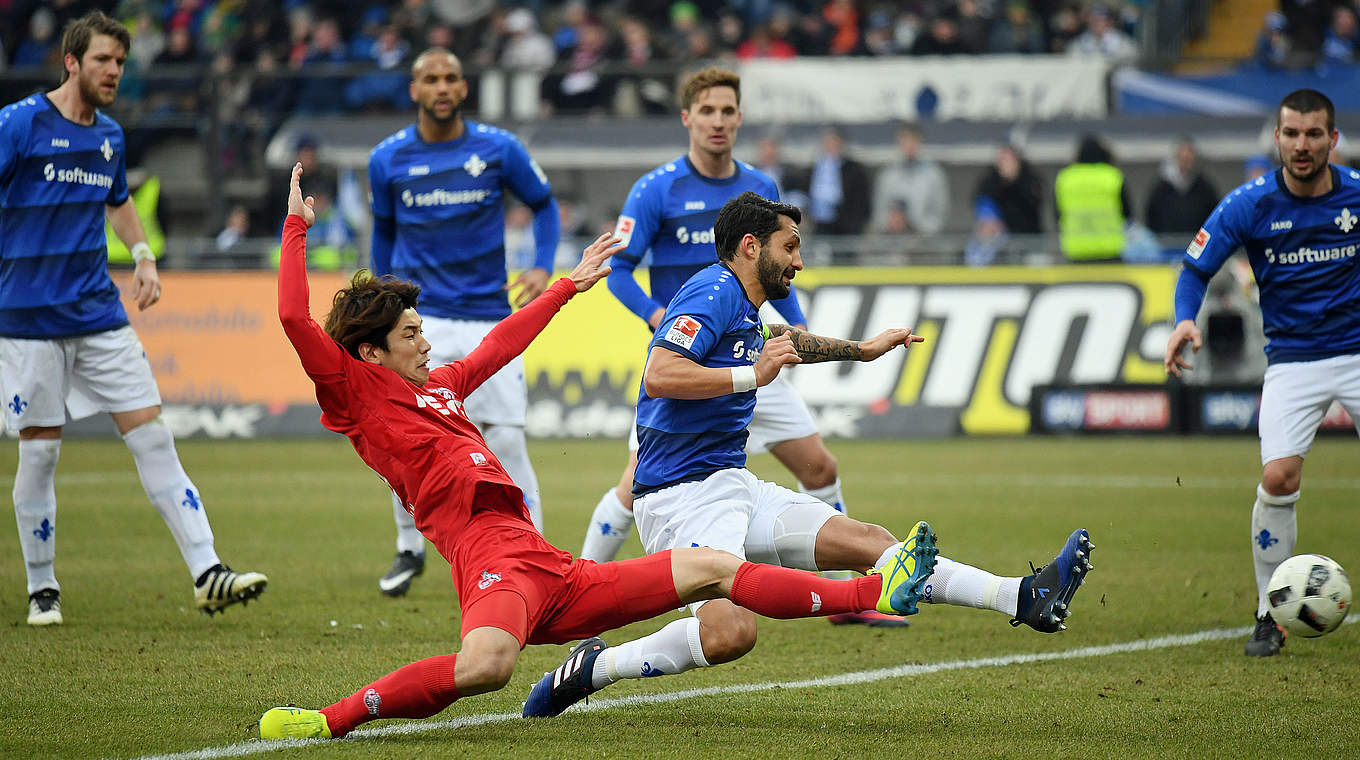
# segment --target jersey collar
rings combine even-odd
[[[683,159],[691,174],[693,176],[707,183],[720,186],[733,184],[739,179],[742,173],[741,163],[733,159],[734,171],[731,176],[724,178],[713,178],[703,174],[696,167],[687,154],[684,154]]]
[[[1277,184],[1283,194],[1289,199],[1298,203],[1319,203],[1324,202],[1331,198],[1341,187],[1340,174],[1336,166],[1329,163],[1327,168],[1331,175],[1332,183],[1332,189],[1320,196],[1304,197],[1295,195],[1288,188],[1284,176],[1285,167],[1281,167],[1276,170]]]

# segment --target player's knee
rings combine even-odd
[[[475,657],[465,657],[460,653],[456,681],[460,692],[466,695],[499,690],[508,684],[513,674],[516,657],[495,653]]]
[[[1276,496],[1282,496],[1298,492],[1301,481],[1301,467],[1291,461],[1283,460],[1270,461],[1263,469],[1262,485],[1266,492]]]
[[[731,607],[724,613],[716,616],[701,616],[700,637],[705,658],[712,665],[728,662],[742,657],[755,646],[757,635],[756,619],[754,615],[740,608]],[[712,617],[705,621],[702,617]]]

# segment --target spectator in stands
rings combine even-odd
[[[1009,242],[1009,235],[996,204],[988,196],[979,196],[974,203],[974,225],[973,232],[964,247],[964,261],[969,266],[986,266],[993,263]]]
[[[1360,32],[1357,28],[1357,20],[1355,11],[1351,6],[1341,5],[1333,10],[1332,21],[1321,48],[1321,57],[1324,63],[1349,64],[1355,62],[1357,47],[1360,43]]]
[[[832,38],[836,31],[819,13],[805,13],[798,17],[798,22],[789,40],[794,46],[800,56],[825,56],[830,54],[830,50]]]
[[[224,227],[215,238],[215,249],[220,253],[230,252],[242,243],[249,234],[249,218],[247,209],[239,204],[232,207],[228,214]]]
[[[15,51],[13,64],[16,68],[49,66],[57,63],[60,49],[56,35],[57,21],[53,12],[45,7],[41,7],[30,17],[28,35],[21,39]]]
[[[653,42],[652,34],[645,24],[636,18],[624,17],[619,23],[618,58],[635,70],[640,70],[650,63],[668,58],[668,51]],[[673,91],[663,77],[644,72],[637,76],[628,78],[636,94],[643,113],[654,115],[669,114],[673,107]]]
[[[1087,29],[1074,39],[1068,47],[1067,52],[1072,55],[1101,56],[1117,64],[1132,63],[1138,56],[1138,45],[1115,24],[1110,11],[1105,6],[1092,6],[1087,13]]]
[[[772,37],[769,24],[759,24],[754,27],[750,37],[736,47],[736,57],[740,60],[763,59],[790,59],[797,56],[797,52],[790,43],[783,39]]]
[[[1158,179],[1148,195],[1145,220],[1148,228],[1156,234],[1179,234],[1183,237],[1193,234],[1216,208],[1221,195],[1199,166],[1197,152],[1193,141],[1186,135],[1175,141],[1172,154],[1162,163]]]
[[[986,210],[995,216],[1009,234],[1036,235],[1042,232],[1042,209],[1045,192],[1043,180],[1013,145],[1006,143],[999,146],[993,166],[981,177],[974,194],[975,212],[980,209],[984,199],[992,204]],[[983,215],[975,213],[975,220]]]
[[[772,132],[760,138],[757,142],[757,157],[755,163],[756,168],[771,178],[775,183],[782,201],[803,209],[807,208],[808,200],[805,191],[789,189],[789,181],[797,182],[796,172],[785,163],[781,156],[780,137]]]
[[[1314,58],[1319,54],[1328,28],[1332,20],[1332,10],[1335,4],[1329,0],[1280,0],[1280,8],[1287,21],[1287,32],[1291,40],[1291,48],[1304,56]]]
[[[809,216],[818,235],[859,235],[865,232],[870,212],[870,176],[865,166],[847,155],[844,136],[838,127],[828,127],[821,132],[820,149],[804,185],[808,200]],[[833,262],[846,263],[852,251],[837,246],[833,251]]]
[[[1264,26],[1258,37],[1252,60],[1256,66],[1266,69],[1278,69],[1288,66],[1291,58],[1292,44],[1287,32],[1287,22],[1285,16],[1276,9],[1266,13]]]
[[[1062,6],[1052,16],[1049,27],[1049,50],[1053,53],[1065,53],[1069,51],[1075,41],[1084,31],[1081,19],[1076,9],[1070,6]]]
[[[1047,50],[1041,25],[1033,18],[1027,0],[1011,0],[1006,4],[1004,16],[993,25],[989,39],[988,51],[992,53],[1010,53],[1033,54],[1043,53]]]
[[[957,6],[958,20],[958,37],[961,45],[968,54],[981,54],[989,52],[988,47],[991,28],[993,20],[982,11],[977,0],[958,0]]]
[[[1060,170],[1055,180],[1055,205],[1062,251],[1067,258],[1074,261],[1118,260],[1121,256],[1126,242],[1125,230],[1126,220],[1133,218],[1123,172],[1114,165],[1112,154],[1097,135],[1087,134],[1081,138],[1075,162]]]
[[[131,26],[131,44],[128,53],[128,66],[134,66],[143,71],[157,59],[166,46],[166,37],[153,16],[149,11],[144,10],[135,17]]]
[[[745,27],[741,19],[735,12],[723,11],[719,15],[716,27],[717,32],[715,41],[719,49],[724,56],[733,55],[745,37]]]
[[[963,54],[968,52],[959,36],[959,27],[957,13],[951,9],[944,9],[928,22],[925,33],[918,36],[909,51],[911,55],[950,55]]]
[[[345,86],[345,102],[350,109],[360,109],[370,106],[379,106],[387,108],[403,108],[409,104],[409,95],[407,89],[408,78],[403,65],[409,56],[409,44],[400,34],[395,25],[386,24],[376,30],[372,42],[366,46],[363,60],[376,66],[376,70],[364,73],[350,79]],[[353,51],[355,47],[351,45],[349,50]]]
[[[566,52],[564,60],[569,69],[565,75],[547,78],[544,83],[548,96],[548,100],[556,110],[568,112],[588,112],[606,108],[611,104],[613,96],[611,82],[604,77],[601,71],[609,41],[608,34],[602,25],[589,20],[581,29],[578,44]]]
[[[949,211],[949,184],[945,173],[937,162],[921,155],[922,135],[917,125],[907,124],[897,129],[896,140],[899,156],[879,172],[873,190],[873,228],[880,233],[903,232],[921,234],[936,234],[944,227]],[[896,229],[889,216],[896,203],[904,210],[906,229]]]
[[[588,16],[588,10],[584,0],[571,0],[562,7],[561,14],[561,22],[553,32],[552,39],[558,58],[565,52],[574,47],[579,42],[579,29],[586,23]]]
[[[847,55],[857,52],[860,47],[859,13],[853,0],[829,0],[822,8],[821,16],[832,29],[827,51],[832,55]]]
[[[517,8],[507,13],[504,19],[504,29],[509,34],[499,58],[500,65],[512,71],[543,72],[550,68],[555,61],[556,54],[552,41],[538,29],[538,23],[532,12],[525,8]]]

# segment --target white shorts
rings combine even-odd
[[[759,454],[784,441],[800,439],[816,434],[818,430],[805,403],[785,377],[781,374],[772,382],[757,389],[753,419],[749,426],[746,450],[748,454]],[[639,446],[637,435],[636,414],[630,431],[629,450],[636,451]]]
[[[1307,455],[1322,420],[1333,401],[1339,401],[1355,422],[1360,432],[1360,354],[1306,362],[1293,362],[1270,365],[1265,374],[1258,424],[1262,464],[1281,458]]]
[[[677,548],[702,546],[726,551],[750,561],[816,571],[815,556],[816,535],[827,520],[839,514],[835,509],[814,497],[763,481],[744,468],[720,470],[701,481],[680,484],[644,495],[634,502],[634,515],[643,546],[648,553]]]
[[[102,412],[118,413],[161,405],[161,397],[141,342],[130,325],[116,329],[79,337],[47,340],[0,337],[0,397],[5,403],[5,427],[16,432],[28,427],[55,427]]]
[[[527,394],[522,357],[517,356],[493,376],[488,379],[464,400],[464,410],[471,421],[479,425],[506,425],[524,427],[526,420]],[[422,331],[432,346],[429,367],[434,368],[463,358],[475,349],[497,323],[484,320],[458,320],[435,317],[423,317]]]

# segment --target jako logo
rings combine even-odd
[[[472,190],[453,191],[438,189],[422,193],[414,193],[408,189],[401,192],[401,200],[406,207],[420,207],[458,205],[480,203],[490,195],[490,191],[482,189]]]
[[[52,181],[75,184],[94,186],[104,188],[111,188],[113,184],[113,176],[89,172],[80,168],[62,169],[56,169],[53,163],[47,163],[43,169],[43,174],[46,181]]]
[[[1281,221],[1275,221],[1271,223],[1271,231],[1287,230],[1292,229],[1292,220],[1285,220]]]
[[[705,230],[697,230],[691,233],[688,228],[683,226],[676,229],[676,234],[678,242],[682,244],[713,244],[715,241],[715,235],[712,228]]]

